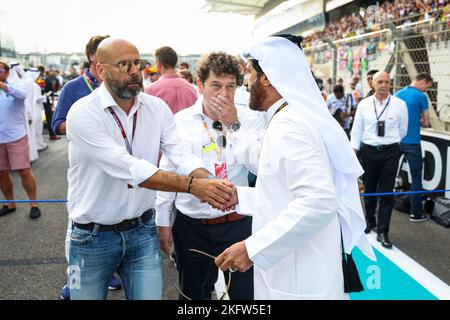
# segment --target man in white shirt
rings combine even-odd
[[[232,140],[230,136],[245,131],[253,130],[258,123],[252,110],[235,107],[234,96],[240,72],[237,59],[233,56],[222,52],[213,52],[204,56],[197,64],[198,87],[202,95],[193,106],[183,110],[175,115],[176,124],[187,145],[189,145],[196,155],[202,158],[209,171],[215,172],[215,166],[225,162],[227,177],[234,185],[248,186],[247,178],[249,170],[246,164],[247,157],[235,157],[240,140]],[[234,210],[226,212],[214,209],[189,194],[157,192],[156,223],[159,228],[162,249],[168,254],[173,236],[181,291],[185,297],[196,300],[211,300],[211,295],[208,280],[217,270],[213,259],[188,249],[196,249],[215,256],[232,244],[248,237],[251,233],[251,217],[240,214]],[[249,300],[253,299],[253,270],[249,269],[244,273],[233,275],[229,292],[230,299]],[[167,158],[162,157],[160,168],[167,171],[176,170]],[[171,210],[174,203],[177,211],[171,234],[170,222]],[[228,272],[225,276],[227,282],[229,276]]]
[[[407,132],[408,124],[408,112],[405,102],[389,93],[391,83],[388,72],[381,71],[374,74],[372,83],[375,91],[374,95],[361,100],[357,109],[351,134],[351,144],[355,152],[359,152],[362,165],[365,171],[364,175],[365,193],[386,192],[393,192],[400,154],[400,142]],[[393,196],[381,196],[378,214],[378,221],[376,221],[375,214],[378,201],[378,197],[366,196],[364,200],[367,226],[365,232],[369,233],[371,229],[377,228],[377,240],[381,242],[382,246],[389,249],[393,247],[388,235],[391,215],[393,207]]]
[[[67,136],[69,141],[68,206],[69,217],[73,222],[69,259],[69,283],[72,299],[105,299],[108,285],[113,273],[117,271],[122,281],[127,299],[162,299],[162,279],[160,249],[153,214],[156,190],[179,192],[188,192],[222,210],[228,208],[232,184],[224,180],[205,180],[211,173],[202,167],[202,160],[190,155],[190,150],[182,143],[169,108],[161,99],[142,93],[142,72],[147,61],[141,60],[137,48],[126,40],[108,38],[101,42],[97,50],[97,71],[103,81],[102,85],[91,94],[78,100],[69,111],[67,118]],[[173,164],[179,173],[187,176],[162,171],[156,166],[160,149]]]
[[[252,44],[245,54],[249,61],[250,108],[265,112],[270,120],[259,157],[258,178],[255,188],[237,187],[238,212],[253,215],[252,236],[231,246],[216,258],[215,262],[222,270],[237,269],[242,272],[254,265],[254,299],[345,299],[349,297],[344,291],[344,284],[341,253],[341,228],[345,251],[349,254],[356,244],[367,254],[373,258],[373,253],[364,235],[365,222],[358,193],[357,180],[362,170],[343,130],[330,114],[318,88],[297,37],[288,35],[270,37]]]

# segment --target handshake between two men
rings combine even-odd
[[[207,202],[209,204],[214,208],[222,211],[226,211],[234,209],[237,203],[237,192],[236,188],[230,181],[222,179],[196,179],[191,177],[192,182],[189,192],[195,196],[203,202]]]
[[[157,172],[150,178],[142,183],[139,187],[145,187],[162,191],[190,193],[196,197],[202,202],[206,202],[214,208],[223,211],[234,210],[238,202],[237,189],[230,181],[221,179],[208,179],[210,172],[203,168],[199,168],[191,172],[190,176],[182,176],[169,172],[161,170]],[[240,241],[227,249],[215,259],[215,263],[223,270],[234,269],[238,270],[242,272],[251,267],[252,263],[248,257],[245,246],[244,241]],[[171,227],[162,227],[158,226],[158,231],[161,250],[167,254],[170,254],[173,241]]]

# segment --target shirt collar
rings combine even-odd
[[[166,78],[180,78],[180,76],[176,73],[170,73],[166,74],[162,75],[161,74],[160,79],[163,78],[163,79]]]
[[[417,90],[417,91],[421,92],[419,89],[411,85],[409,86],[408,87],[408,88]]]
[[[97,79],[91,74],[89,69],[86,69],[85,72],[86,76],[93,82],[95,88],[94,89],[98,87],[99,85]]]
[[[98,93],[100,98],[101,108],[105,109],[111,106],[112,107],[116,106],[118,108],[122,111],[123,111],[117,104],[112,96],[106,87],[105,83],[103,82],[100,86],[98,90]],[[142,103],[141,93],[135,97],[135,102],[128,116],[132,116],[139,108],[142,105],[143,101]]]
[[[190,112],[192,116],[201,115],[203,115],[203,95],[202,95],[198,97],[198,98],[192,107],[189,108],[189,112]]]
[[[374,99],[377,105],[381,105],[384,106],[390,98],[391,96],[391,94],[387,94],[389,95],[380,103],[380,101],[374,96],[376,95],[373,95],[373,99]]]
[[[283,98],[281,98],[270,107],[269,108],[268,110],[264,112],[264,116],[267,122],[268,124],[278,109],[285,101],[285,99]]]

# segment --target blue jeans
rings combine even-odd
[[[400,146],[402,154],[404,154],[409,166],[412,180],[411,191],[422,191],[422,180],[423,160],[421,148],[421,144],[401,144]],[[422,196],[419,194],[412,194],[411,197],[411,204],[410,215],[417,215],[421,213],[422,209],[422,202],[421,204]]]
[[[116,270],[121,279],[127,300],[153,300],[162,299],[162,269],[159,242],[154,217],[145,223],[139,219],[139,226],[124,232],[108,231],[98,231],[100,225],[95,225],[93,230],[89,231],[74,227],[71,235],[69,265],[68,271],[71,300],[95,300],[106,299],[108,285],[112,276]]]

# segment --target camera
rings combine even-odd
[[[385,121],[377,121],[377,133],[379,137],[384,137],[385,135]]]

